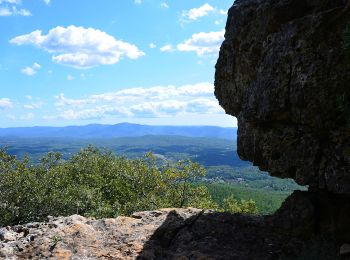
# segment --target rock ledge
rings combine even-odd
[[[135,213],[132,217],[118,217],[114,219],[101,219],[97,220],[75,215],[68,217],[51,218],[47,223],[32,223],[10,227],[0,228],[0,258],[5,259],[185,259],[286,259],[286,257],[294,257],[302,253],[304,243],[300,239],[292,238],[288,232],[273,227],[274,220],[269,217],[245,216],[189,208],[187,209],[159,209],[161,210]]]

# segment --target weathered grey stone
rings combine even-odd
[[[350,108],[350,66],[345,57],[343,33],[349,21],[349,2],[344,0],[237,0],[229,11],[225,37],[216,66],[215,85],[215,94],[225,111],[238,118],[238,152],[241,158],[251,161],[274,176],[293,178],[301,185],[310,185],[312,191],[322,189],[337,193],[350,193],[350,114],[347,114],[344,108]]]
[[[303,253],[308,243],[290,235],[290,226],[276,226],[276,221],[266,217],[237,215],[189,208],[187,209],[163,209],[136,213],[131,217],[119,217],[112,219],[92,219],[76,216],[52,218],[46,223],[27,224],[4,229],[8,232],[16,233],[20,230],[27,230],[22,236],[15,236],[14,241],[0,241],[0,259],[124,259],[241,259],[285,259],[289,257],[294,258]],[[338,249],[328,249],[325,255],[333,257],[338,253]],[[325,254],[319,254],[322,260]],[[309,210],[303,218],[308,216]]]

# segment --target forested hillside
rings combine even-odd
[[[107,139],[89,139],[37,138],[0,138],[0,147],[7,147],[6,151],[10,154],[17,156],[18,159],[23,159],[28,154],[28,163],[39,165],[42,163],[42,158],[47,158],[47,153],[50,152],[60,153],[60,158],[64,161],[68,161],[76,157],[76,153],[80,152],[81,148],[86,147],[90,144],[104,151],[110,151],[114,153],[118,156],[125,156],[130,159],[138,159],[144,157],[144,155],[151,151],[158,165],[175,164],[180,160],[190,160],[203,166],[206,172],[205,176],[198,176],[196,182],[201,183],[207,187],[213,202],[220,206],[224,206],[224,199],[234,196],[238,200],[244,199],[245,200],[253,199],[256,203],[259,214],[268,214],[274,212],[280,205],[283,201],[293,190],[302,188],[290,180],[285,180],[274,178],[252,166],[251,163],[240,160],[236,152],[236,148],[235,141],[211,138],[195,138],[179,136],[145,136],[143,137],[130,137]],[[95,169],[99,171],[102,169]]]

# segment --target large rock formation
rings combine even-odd
[[[216,67],[215,84],[215,93],[221,105],[227,113],[238,117],[238,152],[241,158],[251,161],[261,169],[267,171],[273,176],[293,178],[301,185],[309,185],[311,190],[325,190],[335,193],[350,193],[350,63],[346,56],[344,48],[344,32],[350,24],[349,5],[348,0],[236,0],[228,14],[225,38]]]
[[[294,238],[285,230],[273,228],[275,222],[262,217],[253,217],[206,211],[190,208],[188,209],[164,209],[156,211],[140,212],[130,217],[120,217],[113,219],[106,219],[96,220],[77,216],[52,218],[46,223],[33,223],[0,229],[0,259],[119,259],[123,260],[132,259],[228,259],[250,260],[257,259],[293,259],[302,255],[306,259],[336,259],[338,252],[333,244],[328,241],[323,251],[319,245],[323,240],[313,244]]]
[[[292,178],[302,185],[309,185],[309,192],[296,192],[285,202],[283,206],[272,218],[275,225],[300,238],[307,236],[310,242],[321,236],[340,244],[350,241],[350,58],[350,2],[346,0],[236,0],[229,11],[225,37],[216,66],[215,85],[215,94],[225,111],[238,118],[238,153],[242,159],[249,160],[272,175],[283,178]]]
[[[334,259],[350,256],[350,60],[346,59],[343,36],[348,23],[350,33],[349,3],[344,0],[237,0],[229,12],[225,38],[216,68],[215,93],[227,113],[239,117],[238,150],[241,157],[252,161],[261,168],[278,177],[291,177],[301,184],[310,185],[310,191],[304,192],[298,191],[288,198],[279,211],[274,216],[246,216],[193,209],[165,209],[156,211],[135,213],[132,217],[96,220],[77,216],[50,219],[48,223],[33,223],[0,229],[0,258],[9,259],[187,259]]]

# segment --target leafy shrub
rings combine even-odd
[[[232,194],[230,197],[224,199],[223,202],[223,206],[222,210],[228,212],[234,213],[253,214],[257,214],[258,212],[256,204],[253,200],[242,200],[238,201],[237,198],[236,200]]]
[[[210,183],[206,185],[210,194],[212,198],[219,206],[219,208],[224,208],[224,200],[232,196],[238,200],[244,200],[246,201],[253,200],[256,205],[259,214],[263,214],[264,215],[268,214],[272,214],[280,207],[282,203],[287,197],[291,195],[292,191],[278,191],[261,188],[255,188],[244,186],[239,184],[227,183]]]
[[[188,161],[180,161],[173,165],[168,164],[159,166],[155,158],[151,153],[140,159],[128,159],[124,157],[118,157],[110,151],[102,151],[91,146],[88,147],[75,154],[68,161],[63,160],[60,153],[49,153],[36,165],[31,165],[27,156],[22,161],[8,154],[5,149],[0,149],[0,226],[35,221],[43,221],[49,216],[65,216],[73,214],[96,217],[114,217],[118,215],[129,215],[136,211],[150,210],[167,207],[190,207],[218,209],[218,206],[212,200],[206,187],[196,183],[197,178],[202,177],[206,171],[199,164]],[[240,212],[250,212],[248,209]]]

